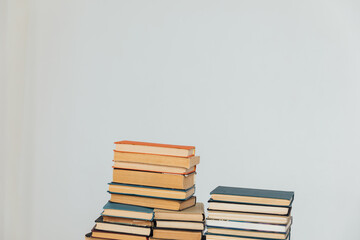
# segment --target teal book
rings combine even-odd
[[[109,201],[103,208],[104,210],[102,214],[104,216],[120,217],[125,218],[144,220],[147,220],[152,221],[154,217],[154,209],[150,208],[124,204],[111,202]]]
[[[175,189],[155,187],[146,186],[138,185],[127,184],[111,182],[109,185],[109,193],[116,194],[120,194],[138,196],[157,198],[176,200],[186,200],[190,198],[194,195],[195,191],[195,185],[189,188],[184,190],[180,189]]]
[[[247,188],[231,187],[219,186],[210,193],[213,200],[218,201],[230,202],[249,203],[265,205],[289,206],[292,204],[294,197],[294,191],[285,191],[271,190],[257,189]]]

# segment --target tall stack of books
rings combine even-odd
[[[204,225],[203,207],[196,205],[195,188],[195,181],[196,167],[200,160],[200,156],[195,156],[195,147],[130,141],[120,141],[115,143],[113,173],[113,180],[109,185],[110,201],[104,206],[104,210],[98,219],[91,233],[86,235],[86,239],[91,240],[111,239],[124,240],[143,240],[148,239],[154,234],[156,238],[151,239],[177,239],[181,240],[190,239],[196,240],[201,239],[202,229],[194,222],[198,221]],[[159,218],[158,227],[154,226],[154,216],[168,216],[168,219]],[[189,233],[200,233],[198,239]],[[202,221],[198,220],[199,211],[202,215]],[[178,227],[174,226],[172,221],[178,221]]]
[[[207,227],[206,240],[243,240],[266,239],[289,240],[290,238],[292,219],[291,215],[292,203],[294,199],[294,192],[253,189],[228,187],[219,186],[211,192],[211,198],[209,201],[208,215],[206,223]]]

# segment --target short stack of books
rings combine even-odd
[[[289,240],[292,221],[291,212],[294,196],[294,192],[253,189],[228,187],[219,186],[211,192],[211,199],[209,200],[208,215],[206,222],[207,227],[206,240],[249,240],[264,239]]]
[[[204,207],[203,203],[198,202],[195,206],[181,211],[175,211],[155,209],[155,227],[153,231],[153,236],[152,240],[161,239],[188,240],[198,240],[202,239],[203,233],[205,226],[205,220]]]
[[[91,240],[113,239],[122,240],[146,240],[155,233],[158,233],[155,239],[179,239],[183,240],[187,239],[200,240],[202,233],[204,216],[202,220],[202,229],[196,224],[181,222],[181,216],[187,215],[188,219],[194,217],[198,220],[195,216],[198,212],[199,207],[196,208],[195,183],[196,165],[199,164],[200,157],[195,155],[195,147],[191,146],[185,146],[162,144],[128,141],[115,142],[113,173],[113,180],[109,185],[110,201],[104,206],[104,210],[100,217],[96,220],[96,224],[91,233],[86,235],[86,239]],[[155,212],[160,212],[163,210],[169,211],[168,216],[177,217],[180,219],[178,223],[182,232],[173,232],[170,221],[177,220],[172,218],[163,220],[168,220],[158,224],[163,227],[154,228],[154,218]],[[195,237],[183,229],[188,229],[191,233],[196,232],[200,237]],[[167,233],[163,232],[163,228],[167,230]],[[165,236],[171,236],[175,238],[168,238]],[[189,208],[193,209],[192,215]],[[171,210],[174,214],[169,214]],[[188,234],[191,238],[187,238]],[[204,215],[202,210],[201,214]]]

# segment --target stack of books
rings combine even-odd
[[[228,187],[219,186],[211,192],[211,198],[209,201],[208,216],[206,222],[207,227],[206,240],[243,240],[266,239],[270,239],[289,240],[292,222],[291,211],[294,198],[294,192],[253,189]]]
[[[120,141],[115,143],[113,173],[113,180],[109,185],[110,201],[104,206],[104,210],[97,220],[92,232],[86,235],[86,239],[91,240],[113,239],[122,240],[145,240],[152,236],[156,239],[201,239],[202,231],[204,227],[204,214],[202,205],[196,205],[195,188],[195,181],[196,167],[200,160],[200,156],[195,156],[195,147],[130,141]],[[158,226],[154,228],[154,216],[168,216],[168,219],[158,218]],[[173,226],[173,221],[177,221],[179,227]],[[197,223],[202,222],[202,229]],[[200,238],[196,238],[194,233],[198,234]],[[199,214],[203,215],[201,220]]]
[[[205,221],[204,207],[203,203],[197,203],[195,206],[181,211],[174,211],[155,209],[155,227],[153,231],[153,236],[152,240],[161,239],[187,240],[198,240],[202,239],[203,233],[205,226],[204,219]]]

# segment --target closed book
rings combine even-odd
[[[146,171],[152,172],[167,173],[178,174],[187,175],[191,173],[195,172],[196,168],[196,166],[195,166],[188,168],[172,167],[168,166],[164,166],[149,164],[127,162],[124,162],[114,161],[114,163],[113,167],[115,168],[131,170]]]
[[[151,208],[155,208],[173,210],[181,210],[194,206],[196,202],[196,197],[192,197],[187,200],[182,201],[178,200],[171,200],[167,199],[153,198],[137,196],[118,194],[111,194],[111,198],[110,201],[112,202],[125,204],[129,204]]]
[[[154,209],[155,215],[154,219],[159,220],[167,220],[184,221],[203,222],[205,217],[204,216],[204,204],[199,202],[197,202],[195,206],[186,209],[181,211],[174,211],[158,209]]]
[[[150,186],[167,188],[180,189],[188,189],[194,186],[195,180],[195,173],[188,175],[172,174],[158,173],[152,172],[134,171],[130,170],[114,169],[113,172],[113,182],[137,185]]]
[[[151,233],[151,229],[150,227],[136,226],[121,224],[116,223],[112,223],[104,222],[102,216],[96,220],[95,230],[96,229],[97,230],[106,231],[123,233],[130,234],[140,235],[149,236]]]
[[[218,234],[206,233],[205,235],[207,240],[281,240],[277,238],[258,238],[242,236],[238,236],[224,235]],[[287,236],[287,237],[282,240],[290,240],[290,235]]]
[[[187,189],[176,189],[164,188],[145,186],[138,185],[124,184],[112,182],[113,183],[109,183],[109,192],[112,193],[124,194],[131,195],[151,197],[160,198],[180,200],[185,200],[189,198],[194,195],[195,191],[195,187],[193,185],[191,188]]]
[[[137,235],[131,234],[127,234],[114,232],[106,231],[102,231],[94,229],[91,234],[91,235],[90,239],[95,240],[99,240],[99,239],[103,240],[104,239],[109,240],[107,239],[120,240],[146,240],[149,238],[146,236]]]
[[[153,154],[171,156],[186,157],[193,156],[195,153],[195,147],[193,146],[174,145],[166,144],[153,143],[143,142],[131,141],[123,140],[125,141],[121,141],[115,142],[115,150],[125,152],[131,152],[140,153]]]
[[[291,225],[291,221],[287,224],[275,224],[257,223],[247,222],[237,221],[223,220],[211,219],[207,219],[206,222],[207,226],[210,227],[228,228],[237,229],[243,229],[259,231],[277,232],[282,233],[286,233],[290,227]]]
[[[225,235],[235,237],[253,238],[268,239],[277,239],[282,240],[287,239],[289,234],[290,230],[286,233],[279,233],[269,232],[257,231],[245,229],[237,229],[217,228],[208,226],[207,228],[207,232],[212,234]]]
[[[140,226],[151,227],[153,226],[152,221],[148,220],[143,220],[127,218],[117,217],[107,216],[103,215],[103,221],[106,222],[113,223],[117,223],[127,225],[133,225]]]
[[[102,214],[103,216],[107,216],[118,217],[135,219],[144,220],[149,220],[149,221],[153,220],[154,215],[154,211],[152,208],[148,208],[144,207],[125,204],[112,202],[108,202],[103,208],[104,208],[104,210]]]
[[[183,240],[201,240],[202,238],[202,231],[179,230],[166,229],[154,228],[153,231],[153,238],[164,239]]]
[[[182,168],[188,169],[195,166],[200,163],[200,156],[182,157],[167,156],[148,154],[123,152],[121,152],[114,150],[114,162],[129,162],[134,163],[149,164],[161,166],[166,166]]]
[[[243,203],[242,203],[221,202],[210,199],[209,202],[209,210],[233,211],[240,212],[256,213],[271,214],[283,215],[287,215],[290,213],[291,207],[275,206],[266,205],[262,205]]]
[[[278,224],[286,224],[290,222],[291,216],[272,215],[268,214],[251,213],[239,212],[220,211],[216,210],[208,210],[208,217],[212,219],[232,220],[236,221],[255,222],[267,223]],[[157,214],[155,210],[155,219]]]
[[[294,192],[288,191],[265,190],[261,189],[241,188],[235,187],[231,187],[219,186],[211,192],[211,198],[216,201],[248,203],[267,205],[290,206],[293,200],[294,196]]]
[[[156,227],[159,228],[177,229],[196,230],[204,230],[205,225],[204,224],[203,222],[197,222],[183,221],[165,220],[157,220],[155,224]]]

